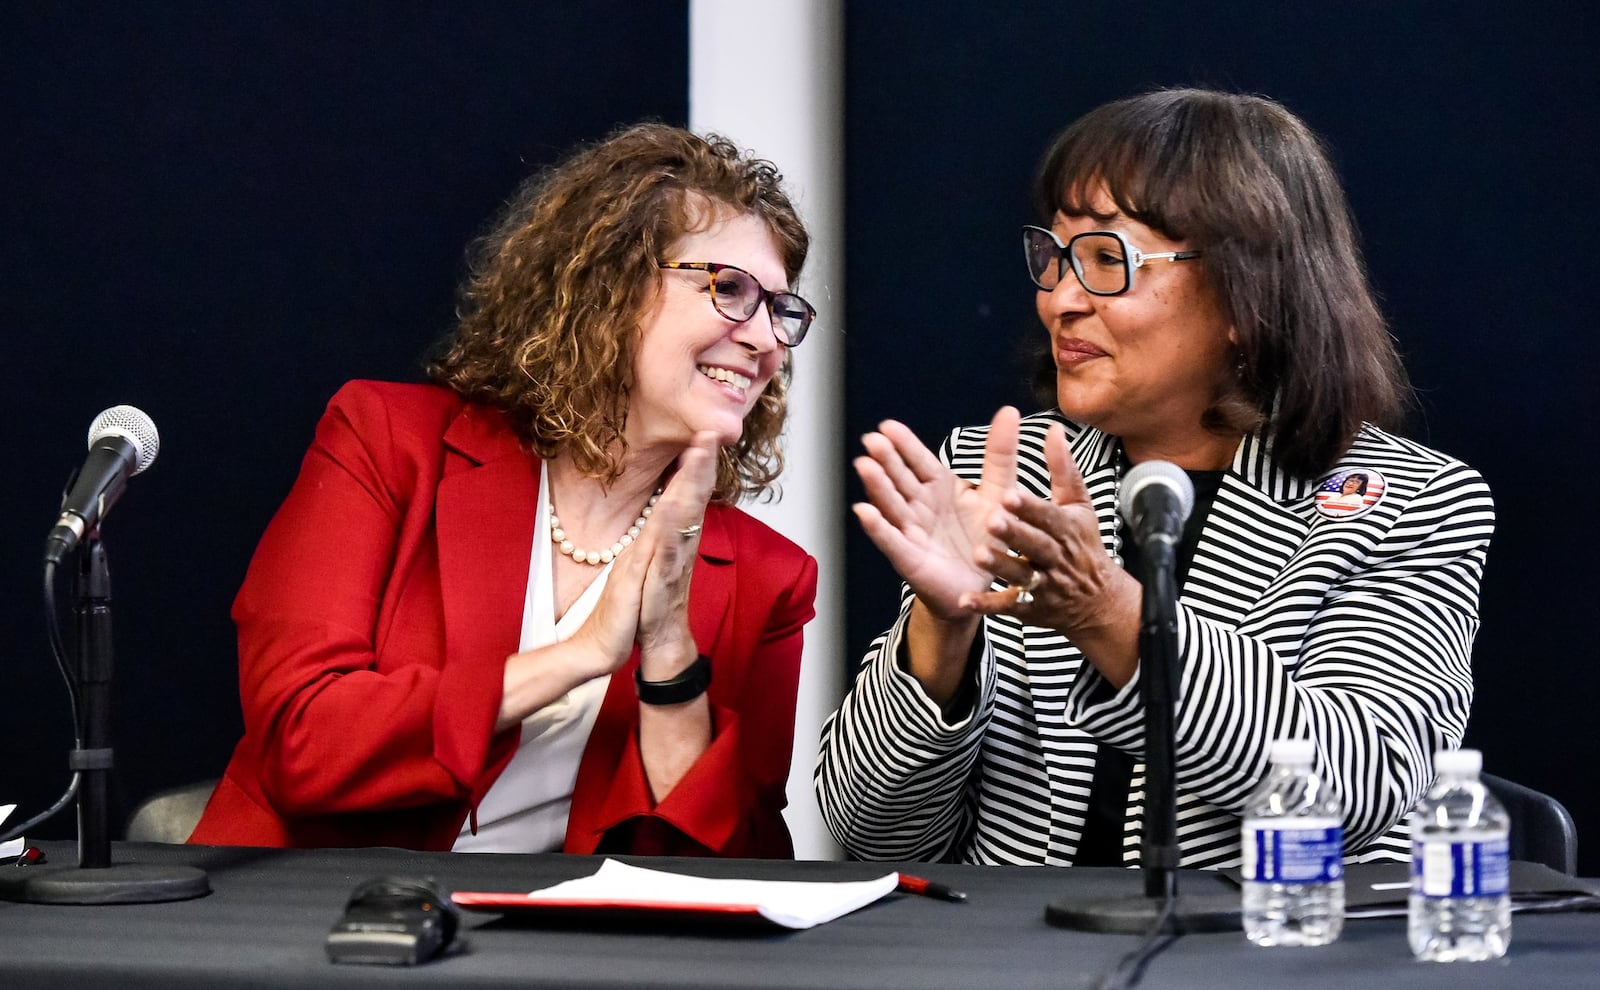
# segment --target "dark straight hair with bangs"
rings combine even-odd
[[[1291,474],[1310,479],[1332,468],[1364,423],[1396,428],[1410,403],[1410,387],[1392,338],[1369,288],[1355,228],[1341,185],[1320,141],[1305,124],[1281,105],[1264,97],[1195,89],[1163,89],[1105,104],[1077,120],[1058,136],[1044,156],[1034,188],[1035,203],[1046,226],[1058,211],[1069,216],[1094,216],[1090,199],[1102,184],[1122,214],[1203,252],[1200,267],[1237,333],[1238,359],[1202,419],[1205,427],[1221,432],[1264,430],[1278,463]]]

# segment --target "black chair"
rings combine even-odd
[[[141,802],[130,817],[125,832],[125,838],[130,841],[185,843],[193,831],[217,783],[218,779],[210,779],[158,792]]]
[[[1577,837],[1574,821],[1565,807],[1555,798],[1512,781],[1483,772],[1480,779],[1505,807],[1510,818],[1510,854],[1512,859],[1539,863],[1569,875],[1577,875]]]

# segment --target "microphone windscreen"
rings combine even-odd
[[[98,441],[112,437],[123,437],[133,445],[137,453],[136,463],[132,473],[136,475],[148,468],[155,459],[159,450],[159,434],[151,417],[136,407],[129,405],[119,405],[104,410],[94,419],[89,428],[87,446],[92,449]]]
[[[1195,499],[1193,484],[1185,471],[1170,462],[1155,460],[1140,463],[1129,470],[1122,482],[1119,512],[1129,525],[1137,526],[1136,514],[1140,491],[1151,485],[1160,485],[1171,490],[1178,499],[1180,510],[1180,521],[1186,521],[1193,508]]]

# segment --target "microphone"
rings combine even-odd
[[[1119,511],[1134,532],[1138,555],[1141,602],[1139,641],[1140,696],[1143,702],[1145,733],[1145,808],[1140,859],[1144,877],[1144,896],[1109,899],[1064,898],[1047,904],[1046,919],[1049,924],[1080,930],[1137,934],[1158,931],[1169,934],[1237,930],[1242,926],[1238,895],[1179,895],[1177,872],[1180,860],[1177,825],[1176,745],[1175,724],[1181,689],[1178,594],[1175,572],[1178,543],[1194,504],[1194,487],[1186,472],[1168,461],[1146,461],[1129,470],[1121,483]]]
[[[1118,510],[1133,530],[1135,543],[1146,547],[1153,541],[1175,546],[1181,538],[1184,525],[1194,505],[1194,487],[1187,474],[1173,463],[1162,461],[1147,461],[1134,466],[1126,475],[1122,484],[1123,497]]]
[[[94,419],[88,430],[88,455],[64,496],[60,517],[48,536],[45,557],[46,563],[57,564],[74,549],[85,534],[93,532],[126,487],[128,479],[149,467],[159,451],[159,436],[155,425],[147,414],[133,406],[119,405],[105,410]]]

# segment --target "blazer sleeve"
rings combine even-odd
[[[598,826],[606,834],[595,851],[647,855],[709,855],[729,857],[792,858],[792,841],[782,815],[793,746],[795,710],[805,624],[814,616],[818,569],[814,558],[800,553],[794,568],[775,567],[757,551],[743,566],[789,573],[787,580],[776,593],[747,661],[748,671],[734,695],[718,693],[714,666],[711,708],[712,738],[709,746],[659,804],[652,798],[638,742],[636,718],[600,815]],[[740,587],[735,598],[752,598],[749,587]]]
[[[885,861],[933,861],[946,858],[971,826],[976,810],[969,786],[994,704],[997,677],[987,622],[980,626],[972,651],[976,700],[971,710],[949,720],[904,666],[904,637],[914,595],[903,583],[897,623],[873,641],[841,706],[824,722],[813,780],[821,816],[835,839],[856,858]],[[947,464],[964,431],[957,430],[942,447],[940,456]]]
[[[1434,751],[1460,745],[1473,696],[1469,653],[1478,624],[1477,597],[1494,518],[1490,493],[1480,475],[1458,462],[1448,462],[1428,478],[1363,560],[1334,582],[1321,601],[1288,595],[1268,614],[1252,616],[1236,630],[1203,619],[1179,604],[1180,701],[1175,719],[1178,789],[1237,815],[1267,767],[1267,749],[1275,737],[1312,738],[1318,749],[1318,769],[1345,801],[1346,849],[1357,850],[1397,824],[1428,786]],[[1145,744],[1138,675],[1116,692],[1087,663],[1069,698],[1068,719],[1101,740],[1140,756]],[[1338,563],[1324,556],[1295,566],[1334,567]],[[1297,640],[1284,632],[1304,627]],[[1277,644],[1298,642],[1298,652]]]
[[[428,532],[435,481],[406,463],[414,454],[398,443],[384,401],[375,393],[347,385],[329,404],[294,486],[261,540],[233,609],[239,637],[241,691],[247,738],[255,741],[261,790],[280,815],[293,817],[412,807],[465,796],[470,782],[456,779],[435,755],[441,730],[490,734],[499,684],[483,699],[469,683],[455,678],[457,698],[442,697],[440,648],[425,636],[379,666],[375,646],[381,611],[398,563],[418,532]],[[440,720],[439,711],[456,711],[454,720]]]

